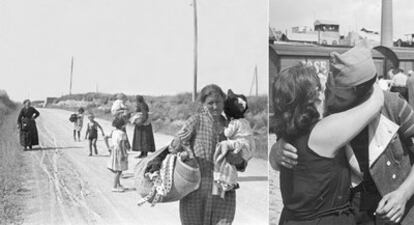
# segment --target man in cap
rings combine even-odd
[[[414,192],[414,173],[411,165],[410,156],[414,156],[414,150],[412,140],[414,136],[414,112],[407,102],[395,94],[384,92],[385,103],[381,113],[349,143],[353,150],[348,156],[352,159],[356,159],[351,166],[354,171],[358,171],[360,183],[352,189],[353,196],[352,203],[355,207],[355,212],[357,224],[385,224],[389,221],[405,225],[414,224],[414,200],[412,196]],[[335,53],[331,54],[331,71],[326,86],[326,107],[329,114],[349,109],[368,99],[372,90],[372,86],[376,80],[376,71],[370,49],[365,46],[358,46],[342,54]],[[297,156],[295,147],[280,139],[272,148],[269,157],[270,164],[275,170],[280,165],[289,168],[295,167]]]

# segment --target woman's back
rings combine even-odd
[[[313,151],[308,146],[309,134],[297,138],[292,144],[298,149],[298,164],[292,169],[282,168],[280,172],[280,186],[284,205],[287,215],[287,219],[304,220],[308,220],[331,214],[335,212],[349,209],[350,181],[350,172],[346,158],[345,151],[339,151],[334,158],[328,158],[320,156]]]

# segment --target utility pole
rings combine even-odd
[[[197,82],[198,62],[198,31],[197,12],[197,0],[193,0],[194,26],[194,42],[193,51],[194,57],[193,55],[194,63],[194,67],[193,76],[194,74],[193,81],[193,93],[192,98],[193,102],[195,102],[197,97]]]
[[[255,77],[256,81],[255,79],[256,87],[256,98],[258,95],[258,74],[257,65],[255,65]]]
[[[69,95],[73,94],[72,93],[72,89],[73,75],[73,71],[74,59],[72,55],[71,59],[71,63],[70,76],[70,80]]]
[[[251,85],[249,94],[251,97],[253,89],[254,85],[255,87],[255,95],[258,96],[258,78],[257,65],[255,65],[254,73],[253,78]]]

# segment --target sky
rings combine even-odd
[[[281,0],[269,0],[269,20],[270,26],[283,31],[295,26],[306,26],[313,27],[314,21],[318,19],[334,21],[340,23],[340,34],[346,34],[350,31],[356,31],[362,28],[366,28],[371,30],[380,31],[381,21],[381,0],[304,0],[291,0],[287,1]],[[412,0],[393,0],[393,14],[394,38],[405,38],[404,34],[414,33],[414,1]]]
[[[70,60],[74,56],[73,93],[98,92],[152,95],[166,95],[192,91],[193,85],[193,15],[192,0],[9,0],[0,0],[0,89],[5,89],[11,98],[18,101],[28,98],[38,100],[50,96],[60,96],[69,92]],[[259,93],[267,94],[268,54],[268,1],[234,0],[198,0],[199,51],[198,90],[209,83],[216,83],[225,90],[232,88],[236,93],[249,94],[256,65],[258,69]]]

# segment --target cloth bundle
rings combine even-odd
[[[137,125],[142,125],[146,126],[150,124],[151,123],[151,119],[152,113],[148,113],[148,117],[144,122],[144,114],[142,112],[138,112],[133,115],[132,115],[130,119],[130,123]]]
[[[169,153],[168,146],[157,151],[153,154],[141,160],[137,165],[135,171],[135,184],[137,191],[141,198],[138,203],[138,205],[142,205],[146,202],[150,202],[153,207],[156,203],[163,202],[167,202],[178,201],[190,193],[198,189],[201,181],[201,175],[198,163],[194,162],[196,159],[189,159],[188,161],[184,161],[180,154],[173,154]]]

